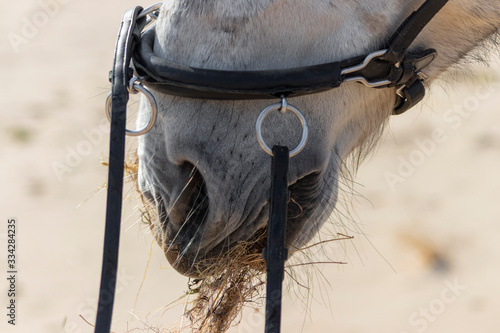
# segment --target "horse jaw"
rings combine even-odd
[[[154,234],[174,267],[183,274],[194,276],[199,275],[192,265],[203,259],[216,258],[236,243],[250,239],[267,225],[268,191],[270,182],[269,157],[260,148],[255,137],[254,124],[261,110],[274,101],[217,101],[195,100],[155,94],[161,114],[153,130],[139,139],[139,183],[141,191],[155,204],[160,216],[153,226]],[[204,2],[181,1],[166,1],[157,24],[155,51],[161,57],[179,63],[202,68],[244,70],[291,68],[335,61],[372,51],[384,41],[410,12],[418,7],[420,1],[401,2],[396,0],[343,2],[288,0],[232,1],[216,0]],[[287,246],[292,250],[302,247],[315,234],[331,213],[337,198],[338,180],[345,158],[357,147],[378,132],[391,113],[395,99],[394,91],[389,89],[375,90],[351,83],[331,91],[315,95],[289,99],[289,103],[302,110],[310,127],[310,134],[306,149],[290,161],[290,178],[291,196],[307,198],[299,205],[308,207],[297,217],[288,220]],[[267,118],[263,130],[266,142],[294,147],[300,137],[300,127],[293,116],[276,114]],[[445,56],[429,71],[438,75],[452,60]],[[432,36],[428,33],[418,38],[417,45],[434,46]],[[148,116],[148,103],[142,103],[139,125],[144,125]],[[439,20],[435,20],[429,28],[437,33]],[[314,184],[304,185],[304,181],[313,179]],[[295,210],[290,203],[289,212]]]

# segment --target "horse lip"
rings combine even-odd
[[[194,266],[192,260],[187,259],[185,256],[179,258],[179,251],[178,246],[169,246],[169,248],[164,250],[165,255],[171,266],[179,273],[190,278],[201,278],[201,274]]]
[[[164,250],[165,255],[171,266],[179,273],[187,277],[199,279],[210,275],[210,270],[218,261],[222,256],[229,253],[240,241],[236,241],[230,244],[225,244],[225,238],[217,245],[204,254],[202,258],[197,262],[194,261],[201,258],[193,258],[189,255],[185,254],[180,257],[179,247],[176,245],[167,246]],[[267,245],[267,236],[263,238],[258,236],[259,234],[264,232],[267,233],[267,228],[257,230],[246,242],[252,245],[248,248],[248,254],[262,254],[264,249]],[[285,247],[289,248],[300,232],[300,228],[287,228]],[[287,227],[291,221],[287,220]]]
[[[180,248],[183,249],[179,242],[169,245],[164,251],[167,259],[174,269],[183,275],[193,278],[201,278],[205,275],[210,274],[210,268],[223,256],[231,251],[239,242],[243,241],[252,244],[250,248],[251,253],[262,253],[263,249],[267,246],[267,237],[260,237],[267,227],[260,227],[248,238],[244,240],[237,240],[229,244],[226,237],[202,255],[198,256],[194,256],[189,253],[185,253],[180,257]],[[285,247],[290,248],[299,236],[303,226],[310,216],[310,210],[314,209],[314,202],[319,194],[319,180],[321,177],[321,173],[312,173],[303,177],[293,184],[289,186],[291,200],[288,205],[288,214]],[[263,219],[267,220],[268,204],[262,206],[260,214],[258,214],[255,221],[246,221],[241,225]]]
[[[219,261],[222,255],[231,253],[229,252],[236,247],[240,241],[236,241],[230,244],[225,244],[225,240],[223,240],[217,245],[203,255],[202,260],[195,262],[197,258],[193,258],[186,253],[182,257],[178,257],[180,253],[178,245],[171,245],[163,248],[165,255],[171,266],[179,273],[187,277],[199,279],[211,275],[212,269]],[[259,229],[246,241],[251,245],[246,249],[248,254],[262,254],[265,244],[262,240],[262,234],[266,231],[263,229]],[[257,262],[254,267],[259,267]]]
[[[186,253],[180,257],[180,253],[178,245],[169,245],[164,251],[167,259],[173,268],[179,273],[187,277],[199,279],[211,275],[211,270],[219,261],[221,257],[230,253],[230,251],[236,247],[241,240],[226,244],[227,238],[224,239],[202,256],[197,258]],[[262,255],[264,249],[267,245],[267,235],[262,237],[263,233],[267,234],[267,226],[257,230],[251,237],[243,241],[251,244],[247,250],[247,254],[253,254]],[[287,228],[285,246],[289,248],[297,237],[301,229],[300,227],[291,228]],[[260,266],[257,262],[253,268],[264,269],[264,258],[263,258]],[[287,226],[290,226],[297,221],[287,220]],[[301,225],[306,222],[301,220]]]

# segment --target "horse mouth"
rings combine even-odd
[[[167,213],[164,204],[157,205],[160,221],[165,231],[164,237],[160,243],[167,259],[173,268],[181,274],[197,279],[216,274],[219,267],[249,266],[254,269],[263,270],[265,266],[262,253],[267,244],[267,225],[269,210],[269,203],[264,204],[254,221],[246,221],[242,224],[251,223],[259,227],[248,237],[244,238],[233,236],[240,230],[237,230],[208,250],[200,248],[201,240],[206,230],[210,228],[208,196],[207,189],[202,177],[195,171],[183,194],[182,202],[178,197],[179,207]],[[314,172],[299,179],[289,186],[290,196],[287,211],[288,216],[287,221],[285,244],[287,248],[296,249],[305,244],[297,244],[304,226],[310,218],[313,211],[317,206],[320,193],[320,187],[321,173]],[[174,219],[181,221],[180,227],[175,227]],[[239,263],[234,262],[233,258],[238,258]]]
[[[263,250],[266,245],[267,233],[267,229],[260,229],[251,237],[245,241],[240,241],[227,245],[222,242],[202,256],[195,258],[189,255],[182,256],[179,246],[174,246],[165,251],[165,255],[170,264],[177,272],[190,278],[201,279],[211,276],[215,276],[228,269],[238,269],[245,267],[263,271],[265,267],[265,263],[262,254]]]

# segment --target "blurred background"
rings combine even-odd
[[[348,265],[324,264],[304,269],[304,280],[311,282],[308,290],[289,279],[285,280],[289,293],[284,301],[283,332],[382,332],[386,333],[457,332],[498,332],[500,325],[500,266],[500,176],[500,70],[496,61],[490,67],[471,68],[466,75],[452,73],[436,84],[423,104],[404,115],[392,119],[377,151],[360,168],[353,187],[346,196],[351,217],[328,225],[322,236],[338,233],[354,236],[354,240],[327,244],[321,251]],[[7,325],[8,284],[4,276],[0,285],[0,332],[92,332],[99,284],[104,223],[106,168],[100,164],[108,155],[108,124],[102,108],[109,89],[108,77],[118,25],[124,11],[138,4],[134,1],[26,0],[2,4],[0,26],[2,30],[0,52],[2,75],[0,107],[0,219],[1,265],[6,276],[7,219],[17,218],[18,255],[17,326]],[[121,240],[119,276],[113,324],[113,332],[158,332],[179,320],[184,303],[171,309],[167,306],[185,293],[187,280],[171,269],[139,217],[137,195],[129,185],[126,196]],[[249,309],[242,316],[240,325],[231,332],[263,332],[263,312]]]

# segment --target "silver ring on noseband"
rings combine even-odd
[[[143,93],[150,103],[151,109],[150,119],[147,125],[141,129],[133,130],[126,129],[126,135],[131,136],[138,136],[142,135],[146,133],[154,126],[157,116],[157,105],[154,96],[144,87],[139,82],[137,77],[133,77],[129,83],[128,90],[130,94],[136,94],[140,92]],[[112,93],[110,92],[106,100],[106,116],[111,123],[111,109]]]
[[[287,104],[286,99],[282,97],[282,101],[279,103],[273,104],[264,109],[259,116],[256,123],[256,131],[258,143],[265,152],[270,155],[273,156],[272,150],[265,142],[262,135],[262,124],[264,120],[271,111],[278,110],[282,113],[286,112],[286,110],[289,110],[298,117],[300,121],[303,128],[301,141],[296,148],[289,152],[289,156],[291,157],[295,156],[302,151],[306,144],[308,137],[308,128],[307,123],[304,117],[300,111],[295,107],[291,105]]]
[[[161,8],[162,4],[163,3],[159,3],[152,5],[144,9],[139,13],[137,18],[139,19],[149,15],[151,17],[154,19],[157,19],[157,13],[154,12],[158,11]]]

